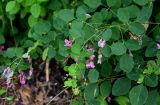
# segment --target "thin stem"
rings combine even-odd
[[[60,95],[66,90],[70,87],[68,87],[64,89],[51,99],[47,104],[48,105],[54,100],[56,99],[54,98],[56,98]]]

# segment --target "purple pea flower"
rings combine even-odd
[[[24,73],[20,73],[19,76],[19,80],[22,86],[23,85],[26,83],[26,77]]]
[[[110,103],[112,99],[109,95],[107,98],[108,103],[109,101]]]
[[[13,76],[13,72],[10,67],[7,67],[7,68],[3,70],[3,74],[2,74],[5,78],[9,78]]]
[[[86,67],[87,69],[91,69],[95,68],[94,62],[92,61],[88,62],[86,62]]]
[[[157,49],[160,49],[160,44],[158,42],[156,45]]]
[[[2,45],[0,45],[0,52],[2,52],[4,48],[4,46]]]
[[[72,41],[70,41],[66,39],[64,40],[65,44],[64,46],[68,46],[66,47],[71,48],[72,44]]]
[[[98,43],[98,46],[102,48],[105,46],[106,42],[105,40],[101,39],[100,39]]]
[[[90,61],[93,61],[95,57],[95,55],[91,55],[90,57]]]
[[[32,76],[33,72],[33,69],[31,65],[29,72],[29,76]]]
[[[10,84],[12,79],[13,78],[7,78],[6,83],[6,84]]]

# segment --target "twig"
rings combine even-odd
[[[46,77],[46,82],[50,81],[49,80],[49,62],[50,64],[49,59],[48,60],[47,58],[45,67]]]
[[[56,99],[54,98],[56,98],[60,95],[67,89],[68,89],[68,87],[64,89],[51,99],[47,104],[48,105],[54,100]]]

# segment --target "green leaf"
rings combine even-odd
[[[102,39],[106,40],[107,41],[111,38],[112,34],[112,30],[111,29],[107,29],[106,31],[102,33]]]
[[[113,54],[117,55],[121,55],[127,52],[125,51],[127,50],[123,43],[119,42],[115,42],[117,43],[113,43],[111,46],[112,55]]]
[[[70,9],[61,9],[58,13],[59,18],[66,22],[68,22],[74,19],[74,11]]]
[[[84,105],[84,101],[74,98],[71,100],[71,101],[70,105]]]
[[[58,17],[55,17],[53,14],[53,23],[52,23],[54,28],[57,30],[61,30],[65,28],[66,24],[66,22]]]
[[[92,14],[91,22],[96,23],[102,23],[103,21],[103,17],[101,12],[95,12],[93,16]]]
[[[0,44],[4,44],[5,43],[5,39],[3,35],[0,35]]]
[[[20,57],[23,55],[24,49],[20,48],[12,47],[13,48],[8,48],[6,52],[5,53],[6,56],[10,58],[17,57],[15,56]]]
[[[5,97],[8,101],[12,101],[14,98],[14,96],[9,96]]]
[[[121,96],[117,97],[113,100],[119,104],[117,105],[128,105],[129,101],[128,97],[124,96]]]
[[[71,28],[74,29],[72,28],[79,29],[81,30],[84,24],[83,23],[83,22],[77,20],[73,20],[71,24]]]
[[[102,64],[102,68],[100,70],[100,75],[103,77],[107,77],[111,75],[112,71],[112,65],[108,63],[106,62],[108,61],[104,61]]]
[[[46,50],[43,51],[42,57],[43,61],[45,61],[47,57],[49,48],[48,47],[44,49]]]
[[[19,3],[18,3],[15,1],[9,1],[6,6],[6,12],[9,12],[9,14],[15,14],[19,11],[20,7]]]
[[[97,99],[100,103],[100,105],[108,105],[108,104],[104,97],[103,97],[99,95],[97,98]]]
[[[140,43],[136,40],[132,39],[130,39],[126,41],[125,44],[128,49],[132,51],[135,51],[140,49],[141,47]]]
[[[138,36],[145,34],[145,29],[143,25],[137,22],[133,22],[135,23],[130,23],[128,27],[129,30],[134,34]]]
[[[0,89],[0,95],[4,95],[2,94],[6,93],[6,90],[4,89]]]
[[[140,75],[138,80],[137,83],[139,84],[143,83],[144,79],[144,75]]]
[[[105,0],[107,1],[107,5],[110,7],[117,7],[121,6],[121,0]]]
[[[142,6],[146,5],[149,1],[150,0],[132,0],[137,4]]]
[[[46,2],[50,0],[48,0],[38,0],[38,2]]]
[[[71,48],[71,51],[76,54],[79,55],[81,50],[81,48],[79,44],[73,44]]]
[[[80,5],[76,10],[76,17],[81,20],[85,21],[87,18],[85,15],[87,12],[87,8],[86,10],[87,6],[83,5]]]
[[[101,83],[100,88],[100,92],[104,99],[105,97],[106,99],[107,95],[108,97],[111,92],[111,87],[112,87],[110,82],[109,81],[105,81]]]
[[[42,41],[43,39],[43,43],[48,44],[51,42],[56,40],[57,34],[55,31],[49,31],[48,34],[44,35]]]
[[[112,27],[112,35],[111,39],[117,40],[121,37],[120,34],[120,30],[119,29],[114,27],[113,29]]]
[[[23,2],[23,0],[17,0],[18,4],[19,3]]]
[[[160,105],[158,104],[159,96],[159,92],[157,90],[153,90],[149,92],[147,100],[145,105]]]
[[[53,47],[49,47],[48,54],[48,58],[51,59],[55,57],[56,55],[56,51]]]
[[[86,4],[91,8],[95,9],[101,4],[101,0],[84,0],[85,5]]]
[[[156,87],[158,84],[158,77],[159,76],[155,75],[151,74],[153,75],[147,76],[145,78],[145,85],[151,87]]]
[[[85,99],[90,101],[91,100],[92,100],[97,96],[99,95],[99,91],[98,86],[96,83],[91,83],[89,84],[85,87],[84,94]]]
[[[98,100],[94,99],[90,101],[89,100],[89,105],[100,105],[100,102]]]
[[[128,93],[131,87],[131,81],[127,78],[122,78],[118,79],[114,82],[112,90],[112,94],[115,96],[117,96],[124,95]]]
[[[98,71],[94,69],[95,70],[90,70],[88,74],[88,78],[90,82],[97,82],[97,81],[99,77],[99,72]]]
[[[77,86],[77,80],[69,78],[68,79],[68,80],[64,82],[64,86],[67,87],[71,87],[76,88]]]
[[[52,1],[48,4],[48,8],[52,10],[59,10],[62,6],[61,2],[58,0],[50,0]]]
[[[120,69],[121,69],[125,72],[131,72],[134,66],[134,62],[132,57],[127,54],[126,54],[122,56],[121,57],[119,63],[120,61]]]
[[[102,50],[102,54],[106,57],[110,57],[112,55],[111,48],[110,46],[106,45],[105,45]]]
[[[147,57],[152,57],[156,56],[157,51],[156,46],[156,44],[152,42],[150,43],[148,43],[147,50],[146,48],[145,55]]]
[[[51,25],[49,21],[39,21],[41,22],[37,22],[34,26],[35,27],[33,27],[36,34],[41,34],[39,35],[45,34],[49,32],[51,28]]]
[[[6,12],[8,12],[12,10],[15,6],[16,5],[16,1],[9,1],[6,6]]]
[[[26,7],[30,6],[34,4],[35,0],[23,0],[22,4],[25,8]]]
[[[130,15],[130,18],[136,18],[140,12],[140,10],[136,5],[132,5],[125,8],[128,10],[128,11]]]
[[[69,32],[73,38],[81,38],[79,40],[83,39],[85,32],[84,34],[84,30],[80,29],[73,28],[69,30]]]
[[[125,8],[119,8],[117,12],[117,15],[120,21],[125,22],[125,23],[129,21],[130,15],[127,9]]]
[[[138,15],[137,20],[140,22],[147,22],[145,21],[149,20],[150,17],[152,13],[152,7],[143,7]]]
[[[38,18],[40,16],[41,10],[41,6],[38,4],[33,4],[30,9],[31,14],[36,18]]]
[[[142,105],[146,103],[148,96],[148,91],[146,87],[142,85],[137,85],[139,86],[134,86],[131,90],[129,94],[129,98],[130,98],[131,105]]]
[[[69,66],[68,71],[69,71],[69,75],[75,77],[75,76],[79,76],[80,75],[80,71],[78,70],[78,66],[75,64],[71,64],[73,65]]]
[[[36,18],[32,15],[30,15],[28,19],[28,23],[30,27],[32,27],[36,24],[37,20],[37,18]]]

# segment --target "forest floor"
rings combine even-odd
[[[56,61],[51,61],[50,64],[50,66],[46,67],[46,62],[42,62],[38,67],[34,67],[33,74],[31,78],[27,80],[27,84],[22,86],[18,83],[15,83],[9,86],[4,83],[2,78],[0,78],[0,86],[2,89],[6,89],[7,93],[3,95],[0,95],[0,105],[69,105],[71,100],[73,96],[71,90],[64,87],[64,81],[66,78],[66,74],[63,69],[58,66],[59,65],[54,62]],[[9,97],[6,99],[7,98],[3,98],[7,96],[15,96],[14,97],[13,99],[9,99]],[[46,69],[48,69],[49,73],[47,75],[46,73]],[[49,78],[48,79],[48,80],[45,79]]]

